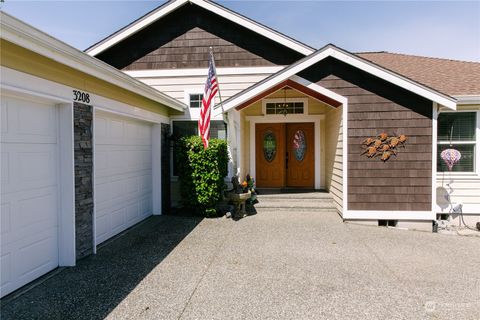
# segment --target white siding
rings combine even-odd
[[[326,189],[331,193],[338,211],[342,213],[343,199],[343,134],[342,107],[328,111],[325,121],[326,130],[325,143],[325,159]]]
[[[450,202],[454,206],[460,203],[463,205],[463,213],[470,214],[480,214],[480,176],[475,174],[469,175],[455,175],[455,173],[445,172],[443,173],[437,173],[437,213],[449,213],[451,208]]]
[[[171,75],[167,73],[165,76],[161,76],[161,70],[153,75],[151,74],[143,74],[136,72],[126,72],[141,81],[170,96],[183,102],[188,103],[185,98],[185,91],[197,90],[199,93],[203,92],[206,78],[206,68],[205,75],[198,75],[198,72],[190,73],[187,69],[183,75]],[[218,73],[218,78],[219,86],[221,91],[222,99],[225,100],[232,96],[264,79],[273,73],[261,72],[257,73],[233,74],[222,74],[219,68]],[[220,102],[217,95],[216,103]]]

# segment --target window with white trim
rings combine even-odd
[[[279,103],[266,103],[266,114],[304,114],[304,106],[303,102],[283,102]]]
[[[474,172],[477,170],[476,165],[476,150],[478,147],[480,137],[477,136],[477,112],[446,112],[438,114],[437,125],[437,171],[442,172],[449,171],[447,166],[441,158],[440,155],[443,150],[451,148],[460,151],[461,155],[461,159],[457,164],[453,166],[452,171],[457,172]]]
[[[189,104],[190,108],[200,108],[202,104],[203,94],[190,94],[189,97]]]
[[[262,104],[262,111],[264,115],[284,115],[291,114],[293,115],[308,114],[308,99],[304,98],[269,98],[267,99],[263,99]]]

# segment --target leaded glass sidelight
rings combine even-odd
[[[271,162],[274,160],[276,153],[277,149],[277,145],[276,138],[273,132],[272,131],[268,131],[264,134],[263,143],[263,150],[265,159],[267,162]]]
[[[306,150],[307,147],[306,142],[305,132],[302,130],[297,130],[294,135],[292,144],[295,157],[297,161],[302,161],[304,158]]]

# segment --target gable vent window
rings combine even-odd
[[[202,104],[203,94],[191,94],[190,93],[189,98],[190,104],[189,102],[190,108],[200,108]]]
[[[461,152],[461,159],[457,164],[453,166],[452,171],[459,172],[475,172],[475,156],[477,145],[476,129],[477,117],[476,112],[457,112],[455,113],[443,113],[439,114],[437,122],[438,126],[437,130],[438,134],[437,157],[437,171],[442,172],[449,171],[448,168],[444,162],[440,157],[441,152],[446,149],[452,148]]]
[[[266,110],[265,108],[266,113],[271,115],[276,114],[303,114],[304,112],[304,103],[302,102],[281,102],[279,103],[266,103]]]

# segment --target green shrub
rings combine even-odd
[[[200,136],[185,137],[176,143],[177,166],[181,188],[181,193],[184,207],[201,213],[207,216],[216,216],[216,206],[223,198],[223,194],[226,187],[224,180],[228,173],[228,160],[227,141],[218,139],[210,139],[208,148],[205,151]]]

